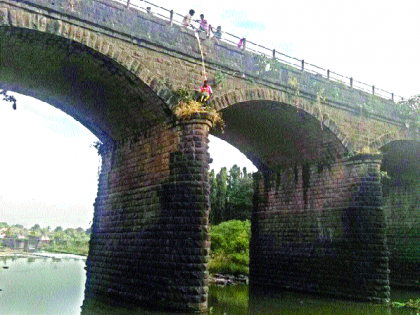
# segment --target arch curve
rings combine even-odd
[[[419,141],[419,139],[401,130],[399,131],[395,131],[384,134],[379,137],[370,144],[371,149],[379,151],[382,148],[391,143],[395,141],[401,140],[414,141]]]
[[[220,111],[239,103],[252,102],[261,102],[270,101],[287,105],[295,108],[296,110],[304,112],[318,120],[321,126],[329,129],[341,143],[348,153],[353,150],[353,146],[350,140],[337,124],[328,114],[321,111],[309,101],[301,99],[293,102],[293,95],[287,92],[265,88],[254,88],[252,89],[247,89],[231,91],[214,98],[211,103],[216,110]]]
[[[101,141],[120,140],[159,121],[162,121],[173,115],[169,107],[173,100],[172,93],[145,64],[128,43],[124,44],[121,40],[114,40],[105,34],[75,25],[68,21],[58,20],[39,12],[23,10],[19,3],[14,6],[4,4],[0,6],[0,33],[2,66],[0,70],[0,88],[31,96],[48,103],[72,116],[95,134]]]

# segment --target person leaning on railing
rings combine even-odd
[[[221,30],[221,26],[218,26],[215,31],[214,29],[210,24],[209,28],[212,33],[213,33],[215,38],[217,39],[221,39],[222,34]]]
[[[182,22],[182,26],[183,24],[186,28],[187,27],[191,25],[191,19],[195,12],[192,8],[189,12],[184,18]]]
[[[204,19],[204,14],[201,14],[200,16],[200,20],[196,20],[196,22],[200,22],[199,29],[201,31],[205,32],[207,35],[208,29],[208,23],[206,19]]]

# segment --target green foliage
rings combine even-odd
[[[327,90],[326,88],[327,95],[329,98],[337,100],[341,100],[342,96],[342,89],[345,87],[344,84],[343,84],[336,82],[335,83],[331,83],[327,85]]]
[[[411,299],[407,302],[391,302],[391,306],[397,308],[409,308],[414,309],[418,311],[420,311],[420,299],[413,300]]]
[[[210,272],[214,273],[245,274],[249,274],[249,251],[250,231],[251,225],[249,220],[243,221],[235,220],[231,220],[212,227],[210,232],[211,236],[211,260],[209,264],[209,268]]]
[[[213,169],[210,174],[210,184],[211,188],[210,199],[211,205],[210,220],[211,224],[218,224],[224,221],[237,219],[238,220],[243,220],[250,219],[253,203],[253,183],[252,174],[248,174],[245,167],[242,171],[237,165],[235,165],[227,172],[226,168],[222,168],[216,176]]]
[[[0,229],[3,228],[8,228],[9,227],[7,223],[5,222],[0,222]]]
[[[29,233],[24,233],[24,229],[17,225],[13,225],[8,228],[5,233],[7,237],[14,237],[18,235],[26,235]]]
[[[90,236],[83,228],[79,227],[76,229],[70,228],[63,230],[62,226],[58,226],[53,232],[49,226],[45,228],[41,228],[39,224],[35,224],[31,229],[27,229],[20,225],[15,225],[8,227],[5,234],[9,237],[14,237],[21,235],[26,237],[31,236],[40,237],[43,235],[50,237],[50,243],[44,243],[41,248],[46,251],[54,252],[80,254],[81,255],[87,255],[89,248],[89,244]],[[7,226],[7,223],[2,224]]]
[[[32,228],[31,226],[31,230],[34,231],[40,230],[41,228],[39,224],[35,224]]]
[[[397,104],[395,108],[395,114],[401,118],[406,120],[408,126],[412,129],[420,127],[420,94],[415,96],[414,96],[407,100],[402,101],[398,103]]]
[[[194,92],[189,90],[185,88],[180,88],[176,90],[173,90],[173,94],[177,97],[177,103],[189,103],[193,101],[194,99]]]
[[[218,70],[215,75],[214,80],[214,85],[215,87],[220,85],[221,87],[226,79],[226,75],[222,72],[219,70]]]

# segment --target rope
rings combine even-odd
[[[202,63],[203,71],[204,80],[207,80],[205,68],[203,52],[202,51],[200,40],[198,33],[198,31],[195,31],[195,35],[197,39],[198,45],[201,55],[202,59]]]

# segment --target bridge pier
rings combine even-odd
[[[207,268],[210,242],[208,216],[210,207],[208,173],[209,164],[208,143],[208,134],[212,125],[207,115],[195,115],[191,119],[175,122],[166,122],[149,130],[141,135],[134,141],[130,141],[110,147],[103,148],[103,159],[95,208],[87,267],[86,298],[103,298],[114,297],[149,306],[187,312],[202,312],[207,310],[208,283],[209,279]]]
[[[257,173],[255,177],[255,194],[250,251],[250,288],[267,287],[308,292],[358,300],[378,302],[385,302],[389,300],[390,289],[389,284],[388,255],[385,233],[385,219],[381,204],[382,193],[380,183],[380,156],[370,155],[357,156],[350,160],[343,159],[321,170],[314,165],[299,165],[287,168],[275,173]]]

